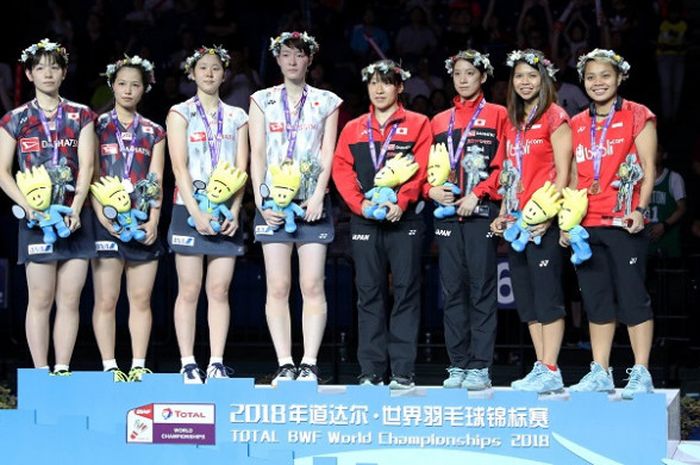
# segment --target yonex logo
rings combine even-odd
[[[96,251],[118,251],[118,245],[116,242],[112,241],[96,241],[95,244]]]
[[[327,239],[328,237],[328,233],[319,233],[318,238],[321,239]]]
[[[28,254],[31,255],[44,254],[48,254],[53,253],[53,244],[29,244],[28,247]]]
[[[543,260],[539,262],[539,267],[543,268],[548,266],[549,262],[549,260]]]
[[[408,231],[408,235],[411,236],[415,236],[417,231],[416,229],[412,229]]]
[[[353,234],[352,236],[352,240],[355,241],[369,241],[370,238],[370,234]]]
[[[630,265],[635,265],[637,262],[637,257],[632,257],[629,262]]]
[[[437,236],[450,237],[452,231],[450,230],[435,229],[435,235]]]
[[[488,231],[486,234],[485,238],[490,238],[494,237],[494,233],[492,231]]]
[[[195,238],[191,236],[173,235],[172,238],[172,245],[179,245],[183,246],[192,247],[194,246]]]

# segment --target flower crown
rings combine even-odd
[[[41,52],[57,52],[68,64],[68,54],[65,48],[60,44],[56,42],[51,42],[47,37],[37,43],[33,44],[22,51],[19,62],[25,64],[36,55]]]
[[[506,65],[509,67],[514,68],[518,61],[522,61],[536,68],[537,68],[540,63],[544,66],[549,76],[552,80],[556,80],[555,76],[558,71],[558,69],[554,67],[553,63],[540,52],[535,50],[527,49],[529,50],[514,50],[507,55]]]
[[[612,65],[617,68],[622,76],[622,80],[629,77],[630,64],[621,56],[612,50],[596,48],[587,54],[580,56],[577,63],[577,69],[580,79],[583,80],[585,67],[588,61],[599,59],[606,59],[611,62]]]
[[[376,72],[385,75],[392,71],[400,75],[402,81],[408,80],[411,76],[410,72],[401,68],[400,66],[389,60],[382,60],[371,64],[361,70],[362,81],[367,83]]]
[[[301,39],[308,47],[311,55],[317,53],[320,47],[318,43],[314,37],[309,35],[306,31],[302,32],[295,31],[293,32],[284,32],[275,38],[270,38],[270,44],[269,49],[275,57],[279,56],[281,50],[281,46],[287,41],[291,39]]]
[[[452,75],[454,70],[454,66],[457,61],[461,59],[471,62],[474,66],[492,76],[495,71],[488,58],[489,54],[483,54],[474,50],[470,49],[458,52],[457,54],[445,60],[445,67],[449,75]]]
[[[107,79],[108,86],[112,88],[113,80],[117,73],[122,67],[127,66],[137,67],[142,69],[146,77],[147,84],[146,88],[146,92],[151,91],[151,86],[155,83],[154,64],[148,60],[135,55],[131,57],[125,55],[124,59],[119,60],[114,63],[107,65],[106,70],[103,74]]]
[[[230,59],[229,52],[220,45],[219,46],[209,47],[203,46],[196,50],[193,55],[187,58],[182,65],[183,68],[186,74],[190,72],[195,64],[205,55],[217,55],[222,62],[225,68],[229,67]]]

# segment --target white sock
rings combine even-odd
[[[286,357],[278,359],[279,366],[290,365],[294,365],[293,358],[291,357]]]
[[[305,356],[302,359],[301,364],[312,365],[312,366],[317,364],[317,360],[318,359]]]
[[[145,359],[138,359],[134,358],[133,360],[132,358],[132,364],[131,369],[139,367],[140,368],[144,368],[145,366]]]
[[[182,367],[184,368],[186,365],[191,364],[196,364],[196,361],[194,356],[189,356],[185,357],[182,357],[181,359]]]
[[[54,372],[63,371],[69,371],[69,366],[64,364],[55,364],[54,368]]]
[[[108,371],[114,369],[118,369],[118,366],[115,359],[112,359],[108,360],[104,360],[102,361],[103,365],[103,371]]]
[[[222,364],[223,362],[223,357],[210,357],[209,363],[209,367],[210,366],[216,363]]]
[[[47,364],[46,366],[38,367],[36,367],[36,369],[45,370],[49,370],[50,368]]]

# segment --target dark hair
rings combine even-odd
[[[118,67],[114,74],[113,81],[116,81],[117,76],[120,70],[125,68],[129,68],[134,69],[138,71],[141,77],[142,85],[143,83],[144,88],[148,88],[150,84],[149,79],[146,72],[142,66],[131,64],[125,64],[119,67]]]
[[[392,60],[384,59],[373,63],[376,66],[386,65],[388,71],[383,72],[375,68],[375,72],[366,79],[367,85],[375,74],[382,83],[391,85],[398,86],[404,83],[400,66]]]
[[[312,55],[311,48],[310,44],[306,43],[303,39],[299,37],[300,38],[290,38],[282,42],[282,45],[302,51],[305,55],[310,56]]]
[[[42,57],[46,56],[51,64],[55,63],[64,70],[67,70],[68,62],[64,55],[57,50],[39,50],[36,54],[30,55],[24,63],[24,69],[30,71],[40,63]]]
[[[541,78],[541,85],[537,99],[537,110],[529,124],[534,124],[547,110],[552,103],[556,102],[557,98],[557,94],[553,79],[549,75],[541,60],[534,66],[523,60],[518,60],[511,69],[510,76],[508,83],[507,104],[508,115],[512,124],[517,127],[526,122],[526,118],[524,101],[516,92],[513,83],[513,79],[517,65],[521,63],[525,64],[530,67],[537,70]]]

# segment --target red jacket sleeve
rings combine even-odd
[[[505,149],[506,145],[505,134],[506,120],[507,116],[505,111],[500,111],[496,129],[496,138],[498,142],[498,147],[495,155],[490,163],[491,171],[489,177],[481,182],[473,189],[473,193],[480,199],[487,195],[493,200],[501,199],[498,193],[498,182],[505,158]]]
[[[427,117],[423,117],[422,122],[420,121],[418,135],[413,150],[414,157],[419,166],[417,173],[411,179],[401,186],[397,195],[398,199],[397,204],[403,211],[407,211],[408,205],[412,202],[416,202],[425,191],[428,160],[430,147],[433,139],[430,123]]]
[[[340,195],[353,213],[360,216],[362,215],[362,203],[364,199],[364,195],[360,189],[357,180],[357,175],[354,169],[354,159],[349,147],[349,134],[352,129],[352,125],[348,124],[341,132],[339,140],[335,152],[332,167],[332,178]]]

